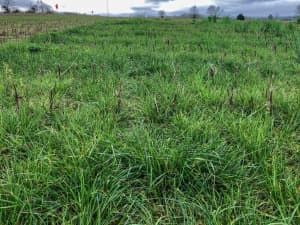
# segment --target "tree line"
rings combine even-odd
[[[224,11],[220,6],[211,5],[207,8],[206,12],[208,16],[209,21],[214,22],[216,22],[219,17],[221,17]],[[197,6],[192,6],[194,7],[191,7],[189,16],[194,19],[202,17],[198,10]],[[300,25],[300,6],[299,4],[296,8],[296,15],[298,18],[297,20]],[[162,10],[158,11],[158,16],[161,18],[165,18],[166,16],[166,12]],[[246,18],[243,13],[241,13],[237,15],[236,19],[239,20],[245,20]],[[274,17],[271,13],[267,18],[271,20],[275,18]]]
[[[53,13],[53,8],[49,5],[45,3],[41,0],[37,0],[36,2],[31,4],[25,12],[28,13]],[[16,4],[14,0],[2,0],[1,4],[1,8],[4,14],[5,13],[18,13],[22,11],[14,5]]]

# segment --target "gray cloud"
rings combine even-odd
[[[145,3],[150,3],[159,4],[163,2],[167,2],[174,1],[176,0],[144,0],[147,2]]]
[[[138,16],[142,16],[144,17],[157,15],[157,11],[152,8],[154,7],[148,6],[150,7],[146,6],[144,7],[134,7],[130,8],[134,11],[134,14]]]
[[[272,4],[280,2],[282,2],[286,3],[288,1],[276,0],[222,0],[217,0],[215,1],[217,5],[229,6],[230,7],[242,6],[254,4]]]
[[[16,7],[25,8],[30,6],[34,1],[30,0],[11,0],[11,6]],[[0,0],[0,5],[2,5],[4,1],[2,0]]]
[[[221,6],[224,10],[224,12],[230,15],[234,15],[239,13],[243,13],[250,16],[267,16],[268,14],[272,14],[282,16],[291,16],[295,15],[295,11],[296,7],[300,2],[298,1],[273,0],[215,0],[216,4]]]
[[[219,0],[214,1],[218,3],[233,4],[247,4],[255,2],[275,2],[280,0],[221,0],[223,1]]]
[[[265,16],[269,14],[284,16],[291,16],[295,15],[295,10],[297,5],[300,5],[300,1],[298,0],[291,1],[283,0],[215,0],[215,5],[221,6],[224,11],[224,15],[231,15],[233,16],[239,13],[243,13],[250,16]],[[157,7],[162,3],[176,1],[177,0],[144,0],[148,3],[151,3]],[[187,11],[185,8],[181,11]]]

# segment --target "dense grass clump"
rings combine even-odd
[[[0,224],[205,224],[300,224],[299,174],[300,152],[300,65],[298,59],[296,38],[300,30],[295,26],[275,22],[237,21],[216,22],[167,19],[161,20],[125,19],[102,20],[96,24],[60,32],[55,31],[33,37],[28,41],[16,43],[7,43],[0,47],[0,157]]]

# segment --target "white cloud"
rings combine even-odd
[[[139,7],[140,6],[145,6],[144,0],[46,0],[46,2],[54,6],[57,3],[59,6],[59,11],[73,11],[80,12],[84,13],[92,11],[92,10],[97,13],[106,13],[107,11],[107,4],[108,2],[110,14],[111,13],[115,14],[120,13],[128,13],[132,12],[131,7],[135,6]]]
[[[225,13],[233,15],[237,13],[242,12],[248,15],[259,16],[259,15],[263,16],[269,13],[278,13],[281,15],[295,15],[295,8],[296,4],[300,4],[300,0],[43,0],[54,8],[55,3],[59,4],[59,11],[69,11],[85,13],[89,13],[92,11],[103,14],[107,12],[107,2],[109,2],[109,10],[111,14],[128,13],[133,13],[132,7],[154,7],[155,10],[164,10],[168,12],[176,11],[189,8],[195,5],[206,8],[205,7],[212,4],[216,4],[221,5]]]
[[[175,11],[186,8],[189,8],[195,5],[198,6],[207,6],[212,4],[215,2],[212,0],[176,0],[174,1],[161,3],[161,9],[168,11]]]
[[[134,12],[130,9],[133,7],[139,7],[152,6],[152,4],[143,0],[45,0],[45,2],[53,6],[57,3],[60,11],[69,11],[84,12],[84,13],[93,11],[97,13],[107,13],[107,1],[108,1],[109,5],[109,9],[110,13],[114,14],[121,13],[127,13]],[[168,11],[172,11],[179,10],[183,8],[190,7],[194,5],[199,5],[199,6],[212,4],[214,2],[211,0],[173,0],[175,1],[164,2],[160,4],[160,9]]]

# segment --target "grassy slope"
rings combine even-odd
[[[116,20],[101,21],[93,26],[78,28],[63,32],[35,36],[30,42],[8,43],[1,47],[0,122],[0,224],[231,224],[300,224],[299,170],[300,68],[295,59],[295,48],[294,33],[299,32],[293,27],[274,23],[253,22],[241,23],[224,21],[217,24],[197,21],[194,25],[190,20]],[[17,113],[13,89],[14,84],[22,100]],[[273,94],[273,115],[269,114],[271,89]],[[53,111],[49,109],[50,92],[54,95]],[[62,69],[61,80],[57,74],[58,64]]]
[[[40,33],[46,33],[54,30],[57,31],[80,26],[92,24],[101,20],[101,17],[81,15],[69,15],[51,14],[47,15],[35,14],[0,14],[0,44],[9,40],[16,40],[25,39],[30,37],[35,34]]]

